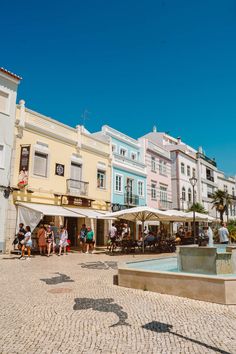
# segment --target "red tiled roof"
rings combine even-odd
[[[7,70],[2,67],[0,67],[0,71],[16,79],[20,80],[23,78]]]

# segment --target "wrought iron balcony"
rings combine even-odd
[[[214,177],[210,175],[206,175],[207,180],[208,180],[212,182],[214,182]]]
[[[170,201],[164,200],[160,200],[159,203],[159,209],[168,210],[168,209],[172,209],[172,202]]]
[[[131,194],[131,195],[126,194],[124,197],[124,204],[131,206],[138,206],[139,204],[139,196]]]
[[[88,190],[89,182],[86,182],[78,180],[71,179],[67,179],[66,184],[67,182],[67,194],[71,195],[80,196],[87,196],[88,194]]]

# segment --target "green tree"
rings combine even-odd
[[[195,212],[207,214],[207,212],[202,204],[198,203],[194,203],[188,210],[189,212],[191,211],[195,211]]]
[[[228,211],[228,207],[232,204],[232,198],[228,193],[228,192],[221,190],[218,189],[218,190],[213,193],[212,198],[213,199],[211,203],[213,204],[213,207],[211,208],[215,208],[220,214],[220,218],[223,223],[223,217],[225,212],[226,213]]]

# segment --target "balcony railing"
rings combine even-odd
[[[206,175],[206,179],[212,182],[214,182],[214,177],[209,175]]]
[[[166,210],[171,209],[172,209],[172,203],[171,201],[161,200],[159,202],[159,208],[162,209]]]
[[[135,195],[131,194],[133,195],[125,195],[124,198],[124,204],[128,205],[137,206],[139,205],[139,196]]]
[[[88,194],[88,190],[89,182],[86,182],[78,180],[71,179],[67,179],[67,194],[71,195],[80,196],[87,196]]]

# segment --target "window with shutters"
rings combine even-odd
[[[3,170],[5,163],[5,157],[4,159],[5,152],[4,145],[0,145],[0,168],[2,168]]]
[[[5,92],[1,91],[0,92],[0,112],[3,113],[8,114],[9,112],[9,94]]]
[[[152,200],[156,200],[157,196],[156,183],[152,183],[151,186],[151,198]]]
[[[71,162],[71,168],[70,179],[71,179],[70,183],[70,187],[78,189],[81,188],[81,184],[79,182],[81,181],[82,175],[82,165],[77,163]]]
[[[42,177],[47,177],[48,163],[48,154],[46,154],[39,152],[36,151],[34,155],[34,169],[33,171],[34,175]]]
[[[119,192],[120,193],[122,192],[123,180],[123,176],[118,174],[116,174],[115,177],[115,192]]]
[[[104,189],[105,187],[105,175],[106,177],[105,171],[98,170],[97,173],[97,187],[101,189]]]

